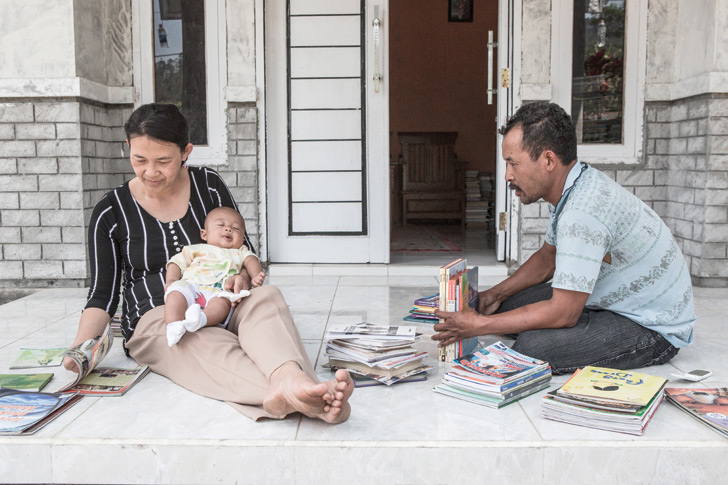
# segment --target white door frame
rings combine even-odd
[[[520,97],[521,53],[521,20],[522,2],[511,0],[499,0],[498,13],[499,17],[498,38],[498,73],[502,74],[505,69],[509,69],[509,88],[504,88],[500,76],[497,80],[498,90],[497,102],[498,106],[498,127],[504,125],[509,117],[521,103]],[[509,190],[505,181],[505,162],[502,155],[501,143],[503,138],[499,133],[497,137],[496,184],[496,205],[495,209],[497,238],[496,243],[496,254],[497,260],[509,263],[517,257],[519,240],[519,228],[518,221],[520,207],[517,200]],[[504,211],[506,215],[505,227],[500,227],[500,215]]]
[[[274,262],[321,263],[389,263],[389,145],[388,78],[386,71],[388,52],[387,33],[388,17],[388,0],[366,2],[364,26],[366,47],[366,147],[367,153],[365,166],[367,217],[367,236],[287,236],[279,237],[271,232],[283,234],[282,228],[272,226],[281,223],[282,210],[288,210],[271,200],[270,187],[270,178],[275,178],[277,184],[281,181],[280,165],[270,165],[270,160],[281,160],[280,146],[274,146],[267,141],[270,133],[281,133],[280,116],[270,117],[271,112],[280,112],[280,103],[285,101],[276,96],[270,97],[266,95],[273,82],[281,83],[280,64],[283,60],[272,54],[266,43],[266,29],[269,35],[281,35],[280,30],[286,27],[280,23],[282,0],[256,0],[256,81],[259,94],[258,100],[259,114],[258,135],[261,142],[259,157],[261,170],[259,180],[260,198],[261,244],[266,243],[261,253]],[[372,19],[374,5],[378,5],[382,24],[380,35],[380,70],[384,74],[378,93],[374,91],[373,74],[374,60]],[[275,91],[280,92],[280,84]],[[275,75],[267,77],[272,71]]]

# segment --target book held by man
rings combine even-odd
[[[460,258],[440,267],[439,300],[439,307],[440,311],[455,312],[470,308],[478,311],[478,266],[467,269],[467,260]],[[455,359],[471,352],[478,346],[478,337],[471,337],[440,348],[440,360],[444,362],[451,362]]]

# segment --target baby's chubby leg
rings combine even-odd
[[[203,311],[205,318],[205,324],[197,328],[200,328],[205,325],[216,325],[225,322],[230,312],[231,306],[231,302],[229,299],[222,297],[214,297],[209,300]]]

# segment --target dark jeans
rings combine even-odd
[[[606,310],[595,310],[584,308],[576,325],[570,328],[533,330],[525,331],[518,334],[512,348],[520,353],[549,362],[555,375],[569,373],[587,365],[619,369],[631,369],[666,363],[677,354],[678,350],[658,333],[644,327],[625,317]],[[496,313],[504,312],[536,302],[550,299],[552,295],[551,283],[543,283],[518,292],[504,301]]]

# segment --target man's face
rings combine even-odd
[[[548,192],[549,185],[545,159],[542,153],[536,161],[532,159],[527,151],[522,148],[522,129],[519,125],[509,131],[505,136],[502,143],[502,153],[506,163],[506,180],[511,188],[524,204],[529,204],[537,201],[545,196]]]

